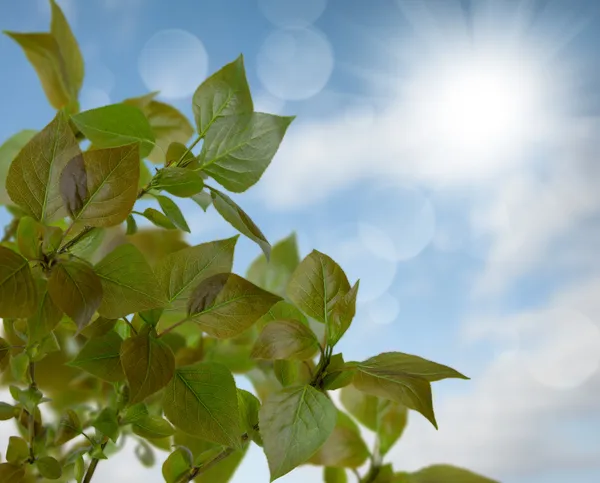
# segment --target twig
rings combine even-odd
[[[95,471],[99,462],[99,458],[93,458],[89,465],[83,480],[82,483],[90,483],[93,477]],[[103,451],[108,442],[108,438],[106,436],[101,444],[101,448]]]
[[[175,323],[171,326],[167,328],[159,334],[156,336],[159,338],[170,332],[181,325],[189,320],[189,319],[188,315],[186,317]]]

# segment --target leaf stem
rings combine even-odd
[[[194,141],[186,150],[180,157],[176,162],[176,166],[179,166],[179,164],[191,151],[200,141],[203,137],[201,133]],[[169,167],[169,166],[174,163],[170,162],[167,162],[165,166],[165,167]]]
[[[34,445],[35,433],[35,408],[31,408],[29,412],[28,421],[29,445],[30,459],[31,464],[35,461]],[[29,362],[30,389],[33,390],[37,388],[35,380],[35,362]]]
[[[199,475],[207,471],[214,466],[235,452],[234,448],[229,447],[225,449],[214,457],[213,459],[205,463],[200,466],[194,468],[187,476],[182,479],[182,482],[191,481],[195,479]],[[245,433],[241,436],[242,442],[248,441],[249,437],[247,433]]]
[[[68,242],[64,246],[58,250],[57,254],[63,254],[74,246],[78,243],[89,233],[95,228],[91,226],[86,226],[83,230],[76,235]]]
[[[82,483],[90,483],[96,470],[99,460],[98,458],[93,458],[89,465],[83,480]],[[108,437],[105,436],[102,443],[101,444],[101,448],[103,451],[108,442]]]
[[[166,334],[170,332],[181,325],[189,320],[189,316],[187,316],[167,328],[157,335],[157,338],[159,338]]]

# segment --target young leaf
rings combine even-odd
[[[447,378],[455,378],[468,379],[467,377],[450,368],[416,356],[395,352],[387,352],[371,358],[359,364],[353,382],[356,388],[368,394],[392,400],[402,404],[421,413],[437,428],[433,408],[430,382],[436,381]]]
[[[130,404],[140,402],[164,387],[172,379],[175,368],[175,360],[172,351],[166,344],[151,333],[152,329],[148,326],[138,335],[124,341],[121,350],[121,361],[130,389]]]
[[[193,128],[185,116],[178,110],[174,107],[154,99],[156,92],[148,95],[123,101],[125,104],[129,104],[139,108],[144,113],[150,124],[156,140],[156,144],[151,153],[147,156],[150,161],[154,163],[163,163],[165,160],[165,153],[170,145],[175,142],[186,144],[194,132]]]
[[[208,208],[212,203],[212,198],[211,194],[205,191],[202,191],[190,197],[197,204],[206,212]]]
[[[335,346],[348,329],[355,315],[356,309],[356,299],[359,286],[359,281],[357,281],[350,291],[337,299],[332,311],[331,316],[328,320],[327,333],[328,345],[331,347]]]
[[[38,303],[36,312],[27,320],[29,343],[40,342],[55,328],[62,318],[63,313],[52,300],[48,290],[48,283],[42,279],[36,280],[38,287]]]
[[[305,360],[310,359],[319,351],[319,343],[314,334],[310,329],[298,321],[292,320],[281,320],[269,323],[264,327],[255,344],[252,353],[252,357],[258,359],[282,359]]]
[[[126,235],[132,235],[136,233],[138,229],[137,224],[133,215],[128,215],[126,221]]]
[[[258,244],[267,259],[270,257],[271,247],[265,236],[244,211],[229,197],[225,194],[213,188],[210,188],[213,204],[222,217],[241,233]]]
[[[21,149],[30,141],[37,131],[31,130],[23,130],[8,138],[0,147],[0,205],[9,204],[11,201],[6,190],[6,180],[10,165]]]
[[[329,325],[329,319],[338,299],[350,291],[350,286],[345,274],[339,265],[326,255],[314,250],[297,266],[287,287],[288,296],[294,304],[310,317]]]
[[[378,412],[377,434],[379,439],[379,451],[383,457],[393,446],[401,436],[406,426],[408,417],[408,411],[405,406],[389,401],[384,401],[382,399],[379,403]]]
[[[158,200],[160,206],[164,213],[173,225],[174,225],[179,229],[186,232],[190,233],[189,227],[181,211],[175,202],[169,198],[165,196],[160,195],[156,195],[156,199]]]
[[[61,417],[55,439],[54,444],[60,446],[82,433],[82,428],[80,420],[76,413],[72,409],[67,409],[64,415]]]
[[[95,266],[95,271],[101,281],[103,294],[102,302],[98,310],[99,314],[107,318],[117,319],[126,315],[163,307],[168,303],[152,269],[142,254],[134,245],[124,244],[117,247]]]
[[[119,423],[116,411],[113,409],[108,407],[103,409],[93,422],[92,426],[102,433],[104,435],[116,442],[119,434]]]
[[[53,267],[48,283],[48,291],[55,305],[68,315],[76,324],[80,330],[87,325],[96,311],[100,307],[103,295],[102,285],[100,279],[94,272],[91,266],[80,259],[74,258],[62,261]]]
[[[270,163],[277,151],[287,129],[294,118],[290,117],[283,117],[262,113],[254,113],[240,118],[227,118],[215,123],[207,133],[199,159],[202,171],[214,179],[229,191],[237,193],[244,192],[258,181]]]
[[[332,402],[323,394],[310,386],[303,386],[286,388],[269,396],[263,405],[259,413],[259,424],[264,444],[264,449],[268,462],[272,481],[288,473],[298,466],[305,463],[327,440],[333,431],[336,423],[337,411]]]
[[[262,329],[263,326],[273,321],[282,320],[294,320],[298,321],[307,327],[309,327],[308,321],[305,315],[293,305],[288,302],[281,300],[271,307],[268,312],[257,321],[257,326]]]
[[[10,436],[6,453],[6,459],[9,463],[20,464],[29,457],[29,448],[27,442],[23,438],[15,436]]]
[[[9,169],[6,184],[6,189],[12,201],[41,223],[48,223],[64,217],[65,213],[62,202],[59,187],[59,181],[61,173],[70,160],[80,154],[79,146],[69,126],[67,116],[60,111],[50,124],[32,138],[16,156]]]
[[[253,283],[264,289],[285,297],[285,290],[293,273],[300,261],[299,257],[296,236],[294,232],[292,234],[276,243],[271,250],[271,255],[269,260],[263,255],[258,256],[251,264],[246,274],[247,278]]]
[[[69,105],[72,100],[69,88],[67,84],[66,73],[64,67],[64,62],[57,39],[50,33],[26,33],[4,32],[20,45],[28,59],[36,71],[45,93],[51,105],[57,110]]]
[[[177,228],[166,215],[159,211],[153,208],[146,208],[142,214],[152,223],[156,226],[169,230],[174,230]]]
[[[139,143],[139,154],[143,159],[151,152],[154,146],[154,135],[147,119],[141,110],[136,107],[120,103],[97,108],[80,113],[72,117],[73,123],[92,143],[95,147],[104,148],[109,148]]]
[[[11,405],[4,402],[0,402],[0,421],[5,421],[13,419],[16,415],[16,413],[20,410],[14,406]]]
[[[172,142],[168,147],[166,155],[166,164],[171,165],[185,167],[191,164],[195,161],[195,156],[185,144],[178,142]]]
[[[111,382],[117,382],[122,381],[125,377],[121,364],[120,354],[123,341],[117,333],[112,330],[105,335],[91,338],[80,351],[73,361],[69,363],[70,366],[79,368],[101,379]]]
[[[204,187],[204,181],[200,174],[187,168],[175,167],[168,167],[160,170],[155,177],[152,184],[153,189],[163,190],[177,197],[190,197],[200,192]]]
[[[25,258],[13,251],[0,245],[0,317],[26,317],[32,315],[36,309],[37,295],[37,289],[28,263]]]
[[[25,382],[28,368],[30,361],[28,354],[26,352],[22,352],[15,356],[10,359],[10,363],[11,373],[14,379],[17,381]]]
[[[177,483],[181,481],[184,476],[190,473],[193,463],[191,458],[189,452],[181,448],[177,448],[167,457],[162,466],[162,474],[166,483]]]
[[[259,422],[259,417],[260,403],[256,396],[245,390],[237,389],[238,400],[238,404],[240,412],[241,426],[242,432],[247,433],[249,437],[260,445],[262,445],[262,440],[259,432],[257,429]]]
[[[409,475],[408,482],[411,483],[498,483],[497,481],[481,476],[465,469],[460,468],[448,465],[434,465],[418,471]]]
[[[60,463],[54,458],[50,456],[45,456],[40,458],[36,461],[36,465],[39,472],[41,476],[45,478],[54,480],[59,479],[62,475],[62,469]]]
[[[249,87],[246,77],[243,58],[241,54],[235,61],[226,65],[203,82],[195,92],[192,101],[192,107],[196,123],[197,130],[201,137],[205,136],[209,129],[218,119],[252,113],[254,109]]]
[[[126,146],[88,151],[72,159],[63,170],[60,180],[60,193],[72,219],[90,226],[105,227],[118,225],[125,221],[132,209],[137,197],[140,168],[138,144],[131,144]]]
[[[237,391],[233,377],[226,367],[217,363],[202,362],[176,369],[175,374],[166,388],[163,397],[163,405],[165,416],[179,429],[204,440],[236,448],[240,446],[241,436],[240,419],[237,398]]]
[[[347,476],[346,471],[342,468],[337,468],[325,467],[324,470],[324,483],[347,483]]]
[[[202,330],[214,337],[221,338],[229,338],[239,335],[250,327],[274,305],[281,298],[259,288],[235,274],[221,273],[204,280],[199,284],[190,297],[188,305],[188,314],[190,319],[198,324]]]
[[[145,438],[165,438],[171,436],[175,433],[175,430],[170,423],[161,417],[147,415],[136,421],[132,426],[133,433]]]
[[[206,243],[176,251],[163,258],[156,268],[156,274],[166,292],[167,299],[174,309],[185,309],[191,293],[198,284],[210,276],[231,271],[233,260],[233,253],[237,241],[237,237]]]
[[[369,456],[369,451],[361,436],[357,426],[347,415],[340,411],[338,411],[336,426],[330,436],[324,444],[310,460],[310,463],[322,466],[344,468],[357,468],[363,465]]]

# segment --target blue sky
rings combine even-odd
[[[217,1],[105,0],[61,0],[86,58],[86,78],[81,98],[85,109],[162,89],[163,97],[191,117],[191,93],[206,76],[243,53],[257,109],[298,116],[262,182],[236,198],[273,242],[296,230],[303,254],[316,247],[340,262],[352,279],[361,278],[361,302],[356,321],[342,345],[347,359],[361,359],[389,349],[413,353],[456,367],[473,380],[436,383],[434,392],[440,430],[436,432],[417,415],[390,457],[408,471],[440,461],[469,467],[508,483],[600,482],[600,261],[597,252],[600,230],[599,150],[600,146],[600,56],[600,3],[576,0],[460,0],[221,0]],[[54,116],[33,71],[20,50],[7,37],[0,37],[0,102],[3,112],[0,141],[24,128],[40,129]],[[49,8],[45,1],[0,2],[0,27],[9,31],[45,31],[49,24]],[[213,212],[185,204],[194,243],[231,235],[234,231]],[[233,481],[268,481],[265,458],[253,449]],[[99,465],[105,480],[126,481],[142,470],[124,454],[116,457],[120,465]],[[259,251],[250,241],[239,241],[235,268],[240,274]],[[281,479],[287,482],[308,481],[314,470],[303,468]],[[161,481],[159,469],[148,472],[147,481]],[[1,225],[9,219],[0,211]]]

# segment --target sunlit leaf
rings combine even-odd
[[[36,309],[37,293],[36,286],[27,260],[17,253],[5,247],[0,246],[0,317],[26,317],[32,315]]]
[[[319,351],[319,343],[314,334],[308,327],[297,321],[293,320],[281,320],[272,322],[264,326],[253,348],[252,357],[259,359],[288,359],[303,360],[310,359]]]
[[[163,190],[177,197],[190,197],[200,192],[204,187],[204,182],[200,174],[187,168],[175,167],[167,167],[159,171],[153,180],[152,187],[158,190]]]
[[[125,377],[121,364],[121,346],[123,341],[117,333],[112,330],[105,335],[91,338],[88,341],[69,365],[84,370],[101,379],[111,382],[115,382],[122,381]]]
[[[10,165],[21,149],[30,141],[37,131],[31,130],[23,130],[8,138],[0,147],[0,205],[4,205],[11,202],[6,189],[6,181]]]

